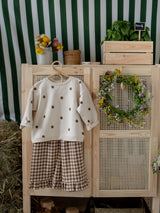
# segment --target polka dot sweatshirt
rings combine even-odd
[[[77,141],[83,141],[84,137],[83,122],[84,122],[88,131],[90,130],[98,124],[97,113],[90,94],[88,90],[83,81],[73,77],[69,77],[66,81],[62,82],[52,81],[46,78],[36,83],[31,89],[29,95],[25,112],[23,118],[21,122],[20,128],[23,128],[24,126],[32,128],[32,143],[41,142],[52,140]]]

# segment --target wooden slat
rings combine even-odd
[[[84,155],[85,165],[87,169],[87,174],[89,179],[89,183],[88,196],[91,196],[92,194],[92,166],[93,168],[92,161],[92,131],[87,131],[85,124],[84,126]],[[87,67],[83,69],[84,73],[84,80],[85,84],[90,92],[91,94],[92,92],[91,75],[91,69],[88,67]],[[84,197],[84,192],[82,192],[82,193]],[[86,194],[87,196],[87,193]]]
[[[22,131],[22,157],[23,177],[23,212],[26,213],[30,213],[31,209],[31,199],[29,194],[28,191],[29,175],[28,170],[30,170],[30,161],[31,159],[30,154],[32,151],[31,136],[31,132],[30,128],[23,128]],[[32,71],[31,67],[28,66],[28,64],[23,64],[22,67],[22,117],[25,111],[25,107],[27,103],[28,96],[30,89],[32,86]]]
[[[133,137],[140,138],[144,138],[148,137],[147,138],[151,136],[150,130],[138,130],[140,131],[136,130],[100,130],[100,138],[128,138]]]
[[[136,64],[136,65],[143,64],[153,64],[153,54],[151,53],[104,53],[103,60],[104,60],[103,63],[106,64]]]
[[[98,116],[99,123],[93,130],[93,169],[94,167],[93,174],[93,196],[95,196],[96,198],[97,193],[99,190],[99,166],[99,144],[100,126],[100,113],[98,108],[97,106]],[[99,77],[100,73],[96,71],[98,71],[98,70],[93,68],[92,70],[93,88],[93,100],[95,104],[96,107],[97,105],[97,96],[99,88]],[[104,69],[100,71],[104,73]]]
[[[157,194],[159,198],[160,196],[160,174],[157,178],[157,182],[158,188],[157,186],[158,191]],[[159,135],[158,136],[159,140],[158,149],[160,149],[160,132],[159,130]],[[157,65],[156,65],[160,73],[160,64],[159,64]],[[158,107],[159,113],[160,111],[160,105],[159,103]],[[160,112],[158,116],[157,114],[158,117],[158,120],[160,120]],[[160,199],[159,201],[159,211],[160,209]]]
[[[150,162],[152,162],[158,155],[158,151],[159,129],[160,125],[159,123],[159,119],[157,119],[157,114],[158,116],[160,111],[159,107],[160,99],[159,95],[160,87],[160,69],[158,66],[154,66],[152,70],[152,94],[153,98],[152,102],[151,111],[151,131],[150,150]],[[151,167],[149,167],[150,172],[149,174],[149,178],[150,182],[149,184],[151,188],[150,189],[154,195],[155,197],[157,194],[157,175],[153,175]]]
[[[152,213],[159,213],[160,211],[159,212],[160,208],[159,206],[160,204],[160,198],[158,197],[154,198],[152,200]]]
[[[148,52],[152,53],[153,51],[153,41],[144,42],[142,41],[105,41],[104,44],[104,52]]]
[[[73,192],[68,192],[61,190],[57,190],[46,188],[45,189],[41,189],[37,190],[28,189],[28,194],[31,196],[48,196],[63,197],[89,197],[92,195],[87,195],[86,193],[86,189],[85,191]]]
[[[63,72],[64,70],[67,74],[78,75],[83,75],[83,72],[84,68],[88,68],[93,69],[93,71],[94,73],[94,70],[98,70],[99,72],[104,74],[106,70],[113,70],[116,68],[120,69],[122,66],[123,70],[122,70],[124,75],[128,73],[128,72],[131,74],[138,74],[151,75],[153,65],[145,66],[147,65],[122,65],[124,66],[118,65],[75,65],[66,66],[68,65],[62,65],[62,67],[60,66],[56,66],[56,69],[61,69],[61,67]],[[51,66],[49,65],[28,65],[28,69],[31,66],[33,75],[48,75],[53,74],[53,72]]]
[[[71,66],[64,65],[60,66],[62,65],[56,65],[56,69],[68,74],[69,75],[83,75],[84,66],[79,66],[71,65],[73,66],[69,65]],[[32,67],[33,75],[50,75],[54,73],[54,70],[53,70],[51,65],[29,65]]]
[[[121,69],[122,74],[124,75],[128,75],[128,73],[131,75],[137,74],[138,75],[151,76],[152,72],[153,65],[147,65],[149,66],[143,65],[102,65],[100,66],[92,67],[92,73],[97,75],[98,78],[100,74],[101,75],[104,75],[107,70],[113,71],[116,69],[114,68]],[[96,83],[95,81],[94,84]]]
[[[152,197],[152,195],[150,191],[151,190],[98,190],[98,187],[97,190],[94,191],[96,192],[94,196],[97,197]]]

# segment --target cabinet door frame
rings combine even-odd
[[[93,130],[93,169],[94,167],[93,174],[93,196],[96,197],[155,197],[157,193],[157,175],[153,175],[151,167],[151,161],[157,157],[158,149],[159,120],[159,107],[160,99],[159,95],[160,87],[160,71],[158,66],[138,65],[127,65],[123,66],[122,75],[131,75],[133,74],[151,76],[152,91],[153,99],[152,97],[151,116],[151,130],[122,130],[124,131],[118,130],[100,130],[100,122]],[[100,161],[99,159],[100,155],[99,146],[99,142],[100,138],[126,138],[128,137],[149,138],[149,162],[148,175],[149,173],[148,181],[148,185],[147,189],[143,190],[125,190],[127,189],[121,190],[99,190],[99,183]],[[95,105],[97,105],[97,96],[99,89],[99,80],[101,75],[104,75],[107,70],[113,70],[118,67],[111,65],[107,65],[97,69],[92,67],[93,79],[93,94]],[[99,122],[100,120],[100,112],[97,106]]]

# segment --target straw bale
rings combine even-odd
[[[4,122],[0,122],[0,172],[0,212],[7,213],[21,213],[22,211],[22,147],[21,132],[19,128],[19,125],[15,122],[9,121],[11,122],[5,121]]]

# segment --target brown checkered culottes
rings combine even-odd
[[[69,191],[77,191],[84,190],[88,185],[88,181],[84,164],[83,146],[83,142],[73,141],[68,141],[52,140],[54,141],[41,142],[33,144],[32,158],[31,167],[30,179],[29,188],[34,189],[44,188],[48,188],[59,189]]]

